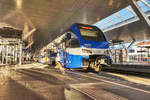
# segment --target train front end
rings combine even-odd
[[[85,25],[79,24],[78,27],[80,35],[78,34],[79,39],[80,43],[80,53],[82,56],[82,68],[87,69],[92,69],[97,72],[99,72],[101,69],[103,65],[109,66],[110,64],[111,66],[111,59],[109,55],[109,43],[106,38],[104,34],[101,30],[94,26],[89,25]]]

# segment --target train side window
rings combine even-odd
[[[66,44],[66,47],[70,47],[70,41],[68,39],[65,44]]]
[[[65,46],[66,48],[70,47],[70,45],[71,33],[66,33],[64,40]]]
[[[75,48],[80,47],[79,41],[78,40],[76,36],[72,33],[68,33],[67,32],[66,37],[65,41],[66,40],[65,42],[66,48]]]
[[[80,47],[79,41],[77,39],[73,38],[70,40],[70,44],[71,48],[76,48]]]

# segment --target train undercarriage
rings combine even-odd
[[[106,58],[106,56],[104,55],[92,55],[88,58],[90,59],[83,59],[83,66],[88,66],[86,68],[88,69],[86,70],[91,70],[91,69],[95,71],[96,72],[100,72],[102,68],[103,65],[108,66],[112,65],[111,64],[111,59]]]

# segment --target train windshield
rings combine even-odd
[[[106,41],[105,37],[102,31],[101,31],[95,27],[90,27],[92,26],[88,27],[90,26],[79,26],[80,28],[80,32],[83,40],[87,40],[98,41]]]

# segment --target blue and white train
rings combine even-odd
[[[102,31],[95,26],[87,25],[77,23],[75,24],[74,24],[59,37],[56,39],[55,39],[53,43],[56,44],[58,49],[57,58],[56,58],[59,63],[66,68],[73,69],[83,69],[85,70],[92,69],[97,72],[101,71],[102,65],[110,65],[111,63],[111,59],[109,55],[108,48],[109,50],[109,43],[106,38],[106,37]]]

